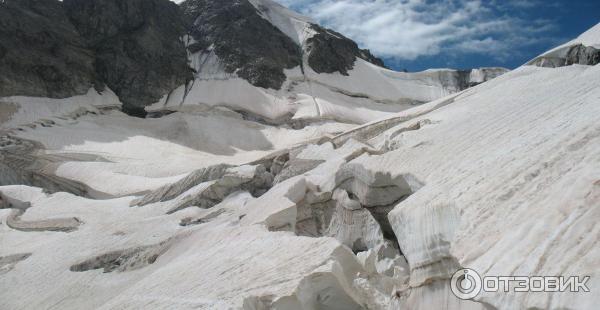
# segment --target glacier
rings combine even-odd
[[[62,99],[25,96],[0,97],[0,240],[0,296],[6,309],[272,309],[287,310],[342,309],[594,309],[599,302],[600,208],[600,65],[567,63],[564,52],[578,46],[600,47],[600,23],[575,39],[509,72],[500,68],[476,69],[463,73],[445,68],[414,73],[396,72],[358,58],[348,73],[316,73],[308,64],[283,71],[286,77],[280,90],[257,87],[234,73],[228,73],[214,51],[187,52],[195,78],[144,108],[149,116],[141,119],[123,113],[121,100],[109,87]],[[590,292],[482,292],[471,300],[460,300],[450,290],[450,277],[460,268],[470,268],[485,276],[569,275],[589,277]],[[302,47],[313,22],[269,0],[250,0],[261,16]],[[560,57],[561,65],[543,65]]]

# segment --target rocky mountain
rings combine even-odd
[[[0,73],[0,96],[21,95],[57,98],[63,98],[86,93],[97,81],[94,65],[95,56],[93,51],[89,49],[85,41],[71,23],[64,11],[60,2],[44,0],[9,0],[0,2]]]
[[[248,1],[227,0],[223,1],[199,0],[192,0],[181,3],[182,9],[192,26],[190,32],[194,42],[190,47],[191,53],[202,52],[209,50],[213,51],[223,64],[225,72],[232,74],[234,73],[257,87],[280,89],[285,79],[284,69],[291,69],[301,65],[302,58],[300,49],[292,40],[269,22],[261,17],[257,9]]]
[[[264,17],[277,3],[256,1],[253,3],[247,0],[228,0],[222,1],[200,0],[189,0],[182,3],[181,7],[191,25],[190,34],[194,41],[190,49],[191,53],[213,51],[222,63],[226,73],[235,73],[255,86],[265,88],[280,89],[286,79],[285,70],[304,65],[303,55],[307,56],[307,64],[318,73],[333,73],[338,72],[348,76],[347,71],[353,68],[356,58],[360,58],[383,67],[383,61],[371,55],[369,51],[359,49],[356,43],[331,30],[325,29],[313,23],[308,23],[303,30],[313,32],[302,42],[297,42]],[[282,14],[282,18],[290,18]]]
[[[382,61],[374,56],[367,50],[360,49],[356,43],[332,30],[323,28],[310,19],[293,12],[271,0],[227,0],[223,1],[189,0],[180,4],[191,26],[190,35],[187,39],[190,63],[196,73],[194,81],[187,85],[183,85],[146,109],[156,116],[175,111],[205,110],[220,107],[230,109],[249,117],[273,124],[285,124],[297,127],[325,119],[348,123],[364,123],[467,88],[506,72],[503,68],[476,69],[472,79],[469,72],[444,69],[413,73],[396,72],[385,68]]]
[[[187,31],[182,14],[176,4],[166,0],[115,1],[99,0],[67,0],[62,3],[56,0],[8,0],[0,3],[1,28],[0,33],[0,69],[3,73],[0,88],[0,96],[22,95],[55,98],[63,98],[85,94],[93,86],[100,92],[106,85],[119,96],[125,111],[135,114],[143,114],[143,107],[149,103],[159,100],[163,95],[192,78],[192,72],[188,66],[185,45],[180,39]]]
[[[187,0],[178,6],[168,0],[90,0],[67,0],[61,3],[56,0],[7,0],[2,3],[3,25],[0,35],[0,67],[3,72],[0,96],[26,95],[53,98],[63,98],[84,94],[93,86],[100,92],[106,86],[118,96],[126,113],[138,116],[146,116],[145,106],[155,105],[151,112],[162,114],[175,110],[172,106],[204,104],[210,106],[223,106],[275,122],[290,121],[299,109],[282,106],[283,101],[307,111],[306,106],[293,98],[300,96],[311,96],[316,101],[322,100],[347,110],[349,105],[339,103],[346,100],[354,106],[372,105],[373,115],[365,117],[350,116],[346,111],[338,115],[322,115],[314,108],[309,118],[333,118],[346,122],[361,123],[391,111],[396,112],[416,103],[421,103],[468,87],[462,72],[404,74],[386,70],[382,61],[341,34],[321,27],[310,20],[292,12],[269,0]],[[207,80],[226,81],[218,90],[227,88],[256,97],[264,97],[254,107],[226,95],[216,97],[206,88]],[[363,74],[369,74],[379,86],[356,87]],[[491,68],[485,76],[492,78],[505,71]],[[406,88],[422,90],[406,92]]]

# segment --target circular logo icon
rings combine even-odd
[[[454,295],[461,299],[466,300],[471,299],[477,296],[480,292],[482,288],[482,280],[479,274],[475,271],[471,269],[460,269],[452,276],[450,285],[452,291]]]

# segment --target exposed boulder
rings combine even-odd
[[[220,1],[200,0],[188,0],[180,4],[183,12],[192,25],[190,32],[196,42],[192,46],[194,51],[212,49],[224,65],[225,72],[235,73],[255,86],[266,88],[280,89],[286,78],[283,69],[290,69],[300,65],[302,61],[300,49],[296,43],[260,15],[256,8],[248,0],[224,0]]]
[[[132,114],[143,114],[143,107],[157,101],[163,96],[192,78],[192,72],[187,63],[187,53],[182,38],[185,34],[186,28],[182,14],[176,4],[166,0],[64,0],[64,8],[76,28],[96,54],[95,69],[104,82],[118,95],[124,105],[124,110]]]
[[[95,83],[94,52],[87,48],[85,42],[70,22],[63,10],[62,3],[55,0],[8,0],[0,2],[0,97],[18,95],[63,98],[86,93]]]

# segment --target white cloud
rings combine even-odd
[[[550,21],[534,20],[525,20],[507,9],[520,10],[534,7],[538,4],[537,0],[484,1],[478,0],[443,0],[439,1],[423,0],[277,0],[281,3],[312,17],[325,26],[333,29],[355,40],[363,47],[371,49],[376,55],[385,57],[412,60],[420,56],[438,55],[443,49],[445,54],[451,53],[462,54],[466,53],[489,54],[499,59],[514,53],[516,48],[539,43],[547,32],[553,30],[555,26]]]

